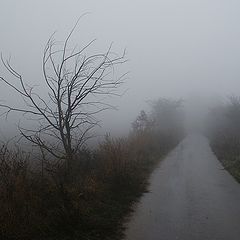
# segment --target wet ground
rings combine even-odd
[[[151,184],[149,188],[150,192],[145,194],[136,206],[135,211],[127,226],[126,235],[126,240],[173,240],[177,239],[184,240],[240,240],[240,184],[236,182],[230,174],[224,169],[211,150],[207,139],[201,136],[193,135],[188,137],[179,144],[159,166],[153,174],[150,180]]]

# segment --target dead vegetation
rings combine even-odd
[[[17,126],[21,137],[33,146],[37,147],[40,155],[38,165],[35,161],[36,156],[23,152],[24,149],[13,150],[3,145],[0,152],[0,239],[12,240],[83,239],[89,240],[98,239],[120,239],[122,235],[122,225],[125,215],[131,211],[131,205],[146,189],[147,179],[155,163],[177,143],[181,134],[176,130],[182,129],[178,111],[180,103],[162,99],[152,103],[153,111],[149,115],[142,111],[133,124],[133,128],[129,136],[121,139],[114,139],[107,135],[104,141],[94,150],[86,148],[86,141],[92,137],[92,131],[99,123],[97,117],[98,113],[114,107],[106,101],[106,97],[120,95],[119,88],[124,82],[126,74],[116,77],[114,67],[120,65],[126,61],[125,52],[120,56],[112,51],[112,45],[103,53],[88,51],[94,40],[80,48],[69,46],[70,39],[77,26],[78,21],[60,46],[53,36],[49,39],[44,49],[42,62],[43,78],[42,86],[45,90],[40,90],[27,81],[13,66],[10,60],[5,60],[1,54],[1,60],[8,74],[0,77],[2,85],[13,91],[21,103],[1,102],[0,107],[3,111],[1,115],[6,117],[13,112],[21,115],[22,123]]]
[[[208,135],[210,139],[212,149],[222,163],[225,169],[227,169],[236,179],[236,180],[240,182],[240,121],[240,99],[234,96],[229,98],[229,100],[227,104],[214,108],[211,112],[209,116],[209,128]]]
[[[27,240],[42,239],[120,239],[123,235],[123,220],[131,210],[132,203],[136,201],[146,189],[148,177],[157,162],[171,149],[177,144],[179,138],[164,134],[153,125],[142,119],[144,126],[132,130],[128,137],[120,139],[114,139],[108,134],[96,150],[90,150],[82,147],[75,156],[70,174],[65,178],[64,165],[56,165],[48,161],[36,168],[31,164],[32,156],[19,150],[9,150],[7,146],[2,146],[0,154],[0,239],[13,240],[22,239]],[[138,116],[136,121],[143,125]]]

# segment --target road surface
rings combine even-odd
[[[177,239],[184,240],[240,240],[240,184],[236,182],[233,178],[221,165],[212,152],[207,139],[201,136],[193,135],[183,140],[169,155],[159,166],[152,175],[150,181],[150,192],[145,194],[135,208],[135,212],[130,219],[127,225],[126,236],[126,240],[173,240]]]

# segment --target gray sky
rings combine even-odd
[[[195,95],[202,96],[226,96],[232,94],[239,94],[240,84],[240,30],[239,26],[240,18],[240,2],[236,0],[142,0],[123,0],[119,1],[113,0],[70,0],[66,1],[60,0],[1,0],[0,15],[0,50],[7,56],[11,54],[12,62],[23,75],[29,83],[37,84],[42,80],[41,59],[44,45],[53,31],[57,30],[56,38],[62,41],[79,16],[86,12],[92,12],[82,19],[72,41],[80,46],[95,38],[99,39],[95,44],[95,49],[105,50],[113,40],[115,51],[120,52],[123,48],[127,47],[127,56],[129,61],[121,71],[130,71],[129,78],[125,86],[129,89],[123,98],[114,99],[114,103],[119,106],[120,111],[107,113],[104,127],[108,130],[119,129],[129,125],[139,111],[147,106],[144,101],[160,97],[187,98]],[[2,97],[8,98],[10,93],[1,87],[0,92]]]

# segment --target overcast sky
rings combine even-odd
[[[182,98],[188,98],[196,95],[200,96],[226,96],[232,94],[239,95],[240,85],[240,1],[236,0],[148,0],[144,1],[138,0],[64,0],[1,0],[0,11],[0,50],[6,56],[12,55],[12,62],[29,83],[38,84],[42,81],[41,60],[44,45],[51,34],[57,29],[57,39],[63,40],[80,15],[87,12],[91,12],[81,20],[72,41],[81,46],[94,38],[98,38],[94,47],[100,51],[107,49],[110,43],[114,42],[114,51],[121,52],[126,46],[128,62],[121,71],[130,71],[126,86],[128,90],[124,97],[115,99],[114,103],[120,108],[118,112],[110,113],[106,115],[108,119],[105,124],[106,130],[127,126],[141,109],[147,107],[144,101],[161,97]],[[0,85],[0,93],[3,98],[9,98],[9,93]]]

